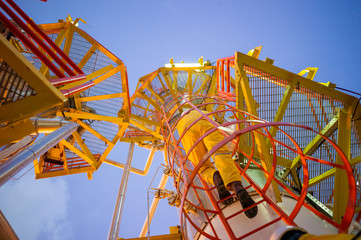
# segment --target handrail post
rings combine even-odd
[[[123,209],[125,196],[131,167],[131,163],[133,155],[134,149],[134,142],[131,142],[130,145],[127,159],[123,172],[119,190],[118,194],[115,208],[109,232],[108,237],[109,240],[118,240],[119,229],[120,227],[121,217]]]

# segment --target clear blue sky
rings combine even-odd
[[[322,82],[331,81],[341,87],[361,92],[361,0],[347,1],[278,1],[200,0],[194,1],[156,0],[110,1],[80,0],[76,1],[64,0],[60,1],[50,0],[46,3],[36,0],[18,0],[17,2],[36,23],[50,23],[65,18],[68,13],[74,18],[80,17],[87,21],[87,25],[79,24],[82,28],[125,62],[128,69],[130,92],[134,91],[138,78],[167,63],[172,56],[175,61],[196,62],[201,55],[213,62],[218,58],[233,55],[235,51],[246,52],[259,45],[264,45],[260,59],[267,57],[275,59],[275,65],[296,73],[308,67],[319,67],[315,81]],[[94,180],[88,180],[85,174],[52,179],[34,181],[32,172],[19,180],[8,183],[0,189],[0,207],[22,239],[106,239],[120,182],[122,170],[107,165],[103,165],[94,175]],[[155,171],[162,162],[162,153],[157,153],[151,172],[146,178],[131,174],[120,233],[123,238],[137,237],[146,215],[146,190]],[[151,226],[151,235],[168,234],[168,227],[177,224],[176,210],[163,200],[155,218],[156,223]],[[128,145],[119,143],[109,158],[125,163]],[[142,169],[148,152],[136,149],[133,163]],[[155,181],[154,188],[158,184],[159,178]]]

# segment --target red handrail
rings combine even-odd
[[[169,133],[165,137],[167,149],[173,149],[173,153],[168,154],[168,161],[173,169],[172,171],[175,176],[175,183],[178,191],[181,197],[181,202],[180,209],[182,209],[181,220],[181,225],[184,226],[190,225],[203,236],[209,239],[219,239],[219,235],[216,231],[211,220],[209,220],[208,215],[213,215],[215,210],[217,216],[225,231],[229,239],[243,239],[281,220],[288,225],[297,225],[294,221],[299,212],[302,207],[308,209],[332,225],[339,229],[339,232],[345,232],[351,223],[356,201],[355,192],[355,183],[353,177],[351,168],[346,157],[337,145],[327,138],[321,135],[336,151],[343,161],[343,165],[330,162],[313,157],[304,155],[299,145],[288,133],[282,129],[286,126],[291,127],[298,127],[316,134],[320,134],[306,126],[280,122],[267,122],[243,111],[237,109],[226,103],[219,102],[214,98],[202,96],[205,102],[205,98],[215,101],[201,104],[197,106],[191,103],[201,96],[193,95],[195,96],[180,97],[168,102],[166,106],[162,106],[164,117]],[[258,194],[260,198],[254,205],[258,205],[261,203],[269,205],[279,217],[262,223],[251,230],[243,232],[241,236],[235,236],[234,230],[230,224],[230,219],[244,212],[248,207],[226,217],[218,205],[220,202],[214,199],[213,191],[214,187],[210,188],[204,181],[198,171],[203,164],[222,146],[230,143],[246,133],[257,134],[270,139],[273,149],[273,160],[272,169],[268,170],[253,160],[253,150],[250,156],[244,154],[249,160],[244,169],[239,168],[240,173]],[[260,121],[258,125],[253,125],[245,120],[236,120],[222,124],[223,128],[232,125],[245,124],[245,128],[227,136],[209,151],[196,166],[190,167],[187,159],[189,154],[197,143],[200,143],[204,137],[218,130],[216,125],[221,125],[213,122],[211,123],[216,127],[206,133],[184,154],[180,147],[181,139],[184,135],[194,123],[190,124],[178,138],[177,134],[173,134],[180,119],[172,122],[172,126],[169,125],[172,118],[175,113],[167,119],[166,109],[176,106],[181,100],[194,108],[193,111],[197,111],[202,107],[209,104],[223,104],[227,109],[221,111],[227,111],[238,112],[249,118]],[[305,203],[309,180],[307,160],[334,167],[346,172],[349,184],[348,205],[341,223],[337,223],[320,212]],[[276,144],[281,145],[299,155],[303,168],[304,180],[301,193],[297,195],[289,190],[285,185],[274,176],[276,164]],[[290,194],[297,202],[291,212],[287,213],[266,194],[267,189],[270,187],[273,180],[282,188]],[[261,187],[248,176],[246,172],[251,162],[257,167],[264,172],[267,177],[265,186]],[[205,215],[209,231],[206,232],[204,228],[201,228],[183,208],[185,202],[196,208],[200,215]],[[284,134],[291,142],[293,145],[289,146],[285,143],[273,138],[268,131],[269,127],[274,127],[278,128],[280,126],[279,132]],[[205,191],[204,193],[208,198],[212,207],[204,207],[198,195],[201,191]],[[218,112],[218,110],[211,113],[203,114],[196,122],[202,119],[208,119],[210,114]],[[187,195],[191,192],[195,192],[199,203],[194,198]],[[196,176],[200,179],[201,185],[193,183]],[[216,64],[221,67],[221,61]],[[253,141],[253,149],[256,142]]]
[[[230,72],[230,67],[233,66],[234,66],[234,56],[230,56],[230,57],[221,58],[217,60],[217,79],[216,84],[218,91],[226,92],[227,93],[231,93],[231,86],[232,84],[230,80],[231,79]]]
[[[19,30],[4,14],[0,12],[0,18],[15,36],[19,38],[24,44],[27,47],[59,78],[64,78],[66,77],[59,67],[61,68],[70,76],[75,76],[78,74],[84,74],[82,70],[48,37],[17,5],[11,0],[6,0],[11,7],[25,20],[25,22],[7,5],[2,1],[0,1],[0,7],[25,31],[27,35],[31,37],[30,39]],[[55,63],[59,65],[58,67],[41,51],[39,49],[31,40],[33,40],[39,46],[53,59]],[[69,64],[74,70],[73,70],[67,65]],[[30,27],[27,25],[28,23]]]
[[[58,54],[63,58],[64,58],[67,63],[79,74],[83,74],[83,71],[66,55],[49,37],[49,36],[44,33],[36,24],[30,17],[28,17],[26,13],[18,6],[16,4],[13,0],[6,0],[10,6],[14,8],[25,21],[42,37],[55,51]]]
[[[0,14],[0,20],[9,28],[11,32],[21,40],[34,54],[38,56],[41,61],[46,65],[47,65],[52,72],[59,77],[61,77],[62,78],[66,76],[56,67],[54,63],[49,60],[29,39],[21,33],[21,32],[1,11]]]

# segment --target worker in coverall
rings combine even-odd
[[[200,167],[199,172],[204,180],[208,183],[216,186],[221,200],[224,199],[223,204],[228,205],[232,203],[232,199],[228,197],[231,195],[227,189],[234,191],[243,208],[247,208],[255,203],[248,193],[243,187],[241,183],[241,177],[235,164],[228,147],[224,145],[217,150],[212,157],[213,157],[216,169],[209,159]],[[207,152],[211,150],[214,146],[224,139],[223,135],[219,131],[215,131],[202,139],[189,154],[189,160],[196,166]],[[191,147],[208,131],[215,127],[207,119],[201,119],[192,126],[185,134],[181,140],[183,146],[186,152],[188,153]],[[203,115],[195,110],[185,114],[188,111],[184,111],[181,119],[176,126],[180,137],[186,128]],[[254,218],[257,214],[258,210],[257,206],[255,206],[245,211],[245,215],[249,218]]]

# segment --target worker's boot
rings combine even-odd
[[[219,197],[223,204],[227,206],[233,203],[233,198],[231,197],[231,193],[227,190],[221,177],[218,171],[213,175],[213,181],[218,191]],[[226,200],[223,200],[224,199]]]
[[[236,182],[232,182],[231,185],[235,193],[243,208],[244,209],[245,209],[255,204],[254,200],[252,199],[248,193],[243,187],[241,183],[242,182],[237,181]],[[245,211],[245,215],[249,218],[252,218],[256,216],[258,212],[258,208],[256,205],[251,208]]]

